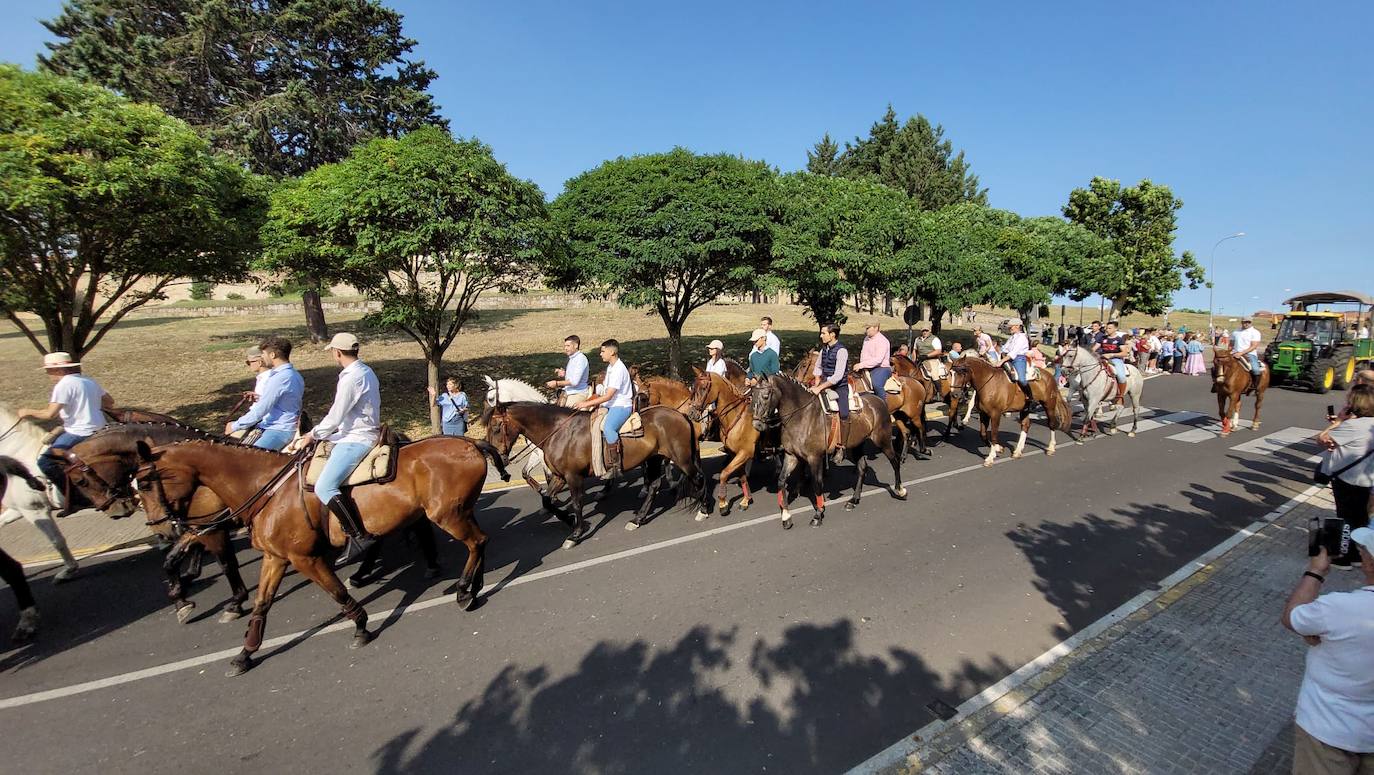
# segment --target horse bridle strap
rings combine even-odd
[[[155,463],[149,463],[151,475],[143,478],[152,484],[166,517],[158,522],[169,520],[200,535],[219,529],[225,524],[239,520],[250,526],[252,521],[276,492],[290,479],[293,473],[302,473],[303,463],[313,453],[314,445],[308,445],[297,453],[260,488],[235,509],[226,508],[212,516],[211,522],[200,524],[191,524],[192,517],[177,515],[166,495],[162,480]],[[252,508],[261,502],[257,509]]]
[[[107,482],[96,470],[83,460],[73,451],[69,449],[65,451],[65,458],[68,462],[65,472],[67,502],[71,502],[71,472],[77,471],[94,480],[97,485],[110,495],[107,499],[95,507],[97,511],[104,511],[117,500],[123,497],[132,497],[132,492],[123,491]]]

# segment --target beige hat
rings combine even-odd
[[[751,335],[750,340],[752,342],[757,342],[761,338],[765,338],[767,335],[767,333],[764,329],[760,328],[754,330]]]
[[[712,349],[723,350],[724,346],[722,341],[718,339],[714,339],[707,345],[707,349]]]
[[[932,325],[927,321],[923,321],[919,323],[915,326],[916,330],[921,331],[932,330]]]
[[[248,361],[262,358],[263,353],[259,346],[255,345],[245,349],[244,354],[245,360]]]
[[[43,369],[67,368],[80,366],[80,363],[72,361],[70,354],[62,351],[58,351],[45,354],[43,358]]]
[[[329,350],[337,350],[345,352],[358,351],[360,344],[358,339],[354,334],[341,332],[334,335],[330,342],[324,349]]]
[[[1006,321],[1008,327],[1015,326],[1024,328],[1021,319],[1009,319]]]

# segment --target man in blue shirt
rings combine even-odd
[[[447,392],[440,394],[433,388],[429,388],[429,393],[434,404],[440,408],[442,433],[447,436],[464,436],[467,429],[469,406],[469,399],[461,389],[461,385],[457,377],[449,376],[446,382]]]
[[[258,427],[262,432],[252,446],[280,452],[292,440],[297,432],[304,391],[303,379],[289,360],[292,347],[290,341],[280,337],[273,337],[260,344],[264,361],[271,365],[266,377],[260,386],[257,399],[243,416],[226,424],[225,435]]]
[[[565,368],[556,369],[557,379],[546,381],[546,387],[559,391],[556,403],[560,406],[572,406],[587,398],[590,394],[588,382],[589,374],[589,365],[586,356],[580,352],[580,338],[576,335],[568,335],[563,342],[563,350],[568,359]]]

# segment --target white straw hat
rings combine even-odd
[[[69,353],[61,351],[48,353],[43,356],[43,370],[59,368],[79,367],[81,363],[72,361]]]

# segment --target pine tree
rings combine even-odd
[[[816,143],[812,150],[807,152],[808,161],[807,166],[807,171],[817,175],[834,176],[839,173],[838,159],[839,155],[839,146],[832,139],[827,132],[820,141]]]

